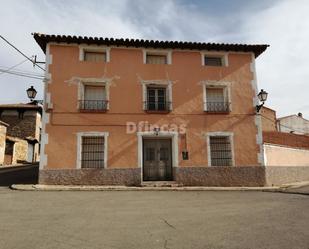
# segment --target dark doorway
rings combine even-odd
[[[143,181],[169,181],[173,180],[172,169],[172,152],[171,139],[153,138],[149,139],[143,139]]]

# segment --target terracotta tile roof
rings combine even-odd
[[[297,148],[300,148],[309,149],[309,136],[281,132],[273,131],[263,131],[263,139],[264,143],[286,146]]]
[[[175,41],[163,41],[155,40],[133,39],[123,39],[95,37],[80,36],[62,35],[52,35],[36,33],[33,33],[33,36],[45,54],[46,50],[46,44],[50,42],[61,43],[69,43],[95,45],[117,46],[134,47],[156,48],[165,49],[178,49],[201,50],[224,51],[247,52],[253,52],[256,58],[257,57],[266,50],[269,45],[260,45],[238,44],[216,43],[193,42]]]
[[[42,108],[41,106],[37,105],[29,104],[20,103],[16,104],[0,104],[0,110],[7,109],[30,109],[41,110]]]

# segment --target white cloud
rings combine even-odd
[[[257,59],[257,68],[259,88],[263,88],[270,92],[267,105],[277,110],[280,115],[295,113],[299,111],[303,112],[305,117],[309,118],[309,108],[307,98],[309,92],[307,51],[306,47],[309,40],[309,19],[307,15],[309,11],[309,5],[306,0],[288,1],[258,1],[244,5],[238,1],[239,7],[233,6],[234,12],[230,12],[228,6],[222,10],[222,1],[216,6],[209,6],[202,2],[191,2],[171,0],[144,1],[140,0],[96,1],[21,1],[13,0],[1,3],[0,13],[1,33],[28,55],[38,54],[40,59],[43,59],[43,54],[31,36],[31,32],[84,35],[92,36],[159,39],[166,40],[178,40],[253,43],[266,43],[272,46]],[[0,102],[10,102],[27,101],[25,90],[31,83],[41,92],[38,98],[42,98],[42,83],[35,80],[20,78],[8,75],[0,75],[0,85],[5,91],[0,91]],[[0,66],[11,66],[23,60],[20,55],[0,41]],[[38,69],[33,69],[30,63],[22,65],[19,69],[32,70],[37,73],[42,72]],[[232,3],[226,1],[227,5]]]
[[[272,7],[253,15],[249,18],[244,26],[242,31],[247,38],[248,42],[254,43],[259,42],[265,43],[270,45],[266,52],[257,59],[257,70],[259,87],[269,91],[269,98],[267,105],[277,110],[279,115],[284,115],[295,114],[302,111],[305,117],[309,118],[309,103],[308,99],[309,89],[309,62],[308,57],[309,53],[307,49],[309,38],[309,20],[308,16],[309,10],[309,5],[308,1],[299,1],[282,1]]]

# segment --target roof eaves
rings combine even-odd
[[[121,38],[119,39],[109,38],[80,36],[62,35],[51,35],[36,33],[32,33],[33,37],[44,52],[46,52],[46,46],[49,42],[64,43],[76,43],[78,44],[85,43],[89,45],[93,44],[100,45],[104,45],[111,46],[109,45],[132,47],[138,47],[172,49],[210,50],[214,50],[218,51],[221,50],[225,51],[246,52],[253,52],[256,58],[257,57],[266,50],[269,45],[262,44],[262,45],[235,44],[217,43],[186,42],[184,41],[163,41],[155,40],[133,39],[125,39]]]

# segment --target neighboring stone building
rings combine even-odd
[[[7,129],[6,144],[4,164],[15,164],[21,162],[32,162],[39,161],[39,150],[40,146],[39,144],[40,138],[41,120],[41,116],[42,110],[41,106],[32,104],[5,104],[0,106],[0,119],[4,122],[8,124]]]
[[[6,143],[6,135],[8,124],[4,123],[5,122],[0,121],[0,165],[3,165],[4,163],[4,159]]]
[[[283,117],[277,119],[277,123],[278,131],[283,132],[298,134],[303,135],[309,135],[309,120],[305,119],[302,114],[303,113],[299,113],[296,115],[291,115]]]

